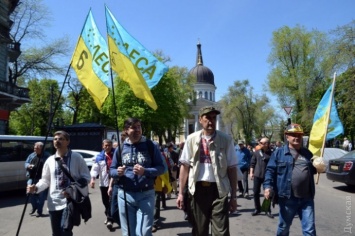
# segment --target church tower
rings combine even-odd
[[[194,67],[190,70],[190,74],[194,75],[196,78],[196,83],[194,87],[194,90],[196,94],[196,99],[204,99],[210,101],[215,102],[215,93],[216,87],[214,83],[214,76],[212,71],[207,67],[203,65],[203,62],[201,46],[200,42],[198,42],[197,47],[197,49],[196,66]]]
[[[203,61],[201,46],[200,42],[198,42],[197,47],[196,66],[191,69],[189,73],[196,77],[196,84],[194,85],[195,101],[189,101],[190,110],[189,115],[185,120],[184,124],[185,130],[185,141],[189,134],[201,129],[199,122],[199,111],[201,107],[208,106],[216,106],[218,105],[215,99],[215,92],[217,88],[214,83],[214,75],[212,71],[208,67],[204,66]],[[216,129],[219,129],[220,114],[217,118],[217,125]]]

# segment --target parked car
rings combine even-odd
[[[326,175],[328,179],[336,182],[340,182],[344,183],[349,186],[351,186],[355,188],[355,151],[351,151],[343,156],[343,157],[336,159],[329,160],[328,169],[327,167]]]
[[[78,149],[72,149],[73,152],[77,152],[77,153],[81,154],[85,161],[89,169],[91,169],[92,166],[95,161],[96,157],[100,152],[88,150]]]
[[[329,160],[336,159],[343,157],[344,155],[348,153],[349,152],[339,148],[328,148],[328,147],[324,149],[323,158],[324,161],[327,166],[329,162]]]

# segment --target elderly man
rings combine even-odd
[[[228,213],[236,211],[237,206],[236,195],[237,165],[237,160],[234,148],[234,143],[231,137],[220,131],[216,130],[217,115],[221,112],[213,107],[208,106],[200,109],[199,114],[199,121],[203,129],[188,136],[181,156],[179,160],[181,162],[180,173],[180,189],[177,200],[177,207],[184,210],[184,199],[183,190],[188,180],[188,190],[190,197],[190,205],[191,209],[190,216],[190,221],[192,225],[192,235],[208,235],[210,221],[212,224],[212,235],[230,235],[229,228],[229,218]],[[228,200],[229,192],[232,197]]]
[[[285,131],[287,144],[273,152],[266,169],[264,185],[264,195],[266,199],[271,199],[274,194],[280,207],[279,214],[279,222],[277,231],[277,235],[289,235],[289,229],[296,214],[298,215],[302,226],[303,235],[316,236],[314,207],[315,185],[313,175],[317,173],[316,169],[312,164],[311,159],[313,155],[308,149],[302,146],[303,128],[297,124],[290,124]]]
[[[49,155],[45,152],[44,152],[43,148],[44,144],[41,142],[36,142],[34,146],[34,152],[30,154],[26,160],[25,164],[25,168],[27,171],[27,177],[29,178],[27,182],[28,185],[36,184],[38,182],[42,175],[42,170],[43,166]],[[34,214],[37,210],[37,214],[36,217],[41,217],[43,214],[43,208],[45,200],[47,196],[48,192],[47,190],[44,191],[38,194],[32,194],[30,197],[32,208],[30,215]],[[43,154],[42,156],[42,152],[43,150]]]

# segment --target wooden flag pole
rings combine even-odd
[[[323,138],[323,142],[321,150],[321,155],[319,156],[323,158],[325,146],[327,133],[328,131],[329,120],[332,106],[334,92],[335,88],[336,72],[334,74],[332,85],[332,90],[331,92],[329,105],[326,118],[326,125],[325,134]],[[320,176],[320,174],[318,171],[317,174],[316,184],[318,184]]]

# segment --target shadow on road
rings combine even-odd
[[[0,208],[16,206],[25,204],[26,200],[26,195],[24,191],[25,190],[18,190],[14,191],[2,192],[0,194]]]
[[[340,191],[351,193],[355,193],[355,187],[353,186],[349,186],[344,185],[340,186],[337,186],[333,188],[336,189]]]

